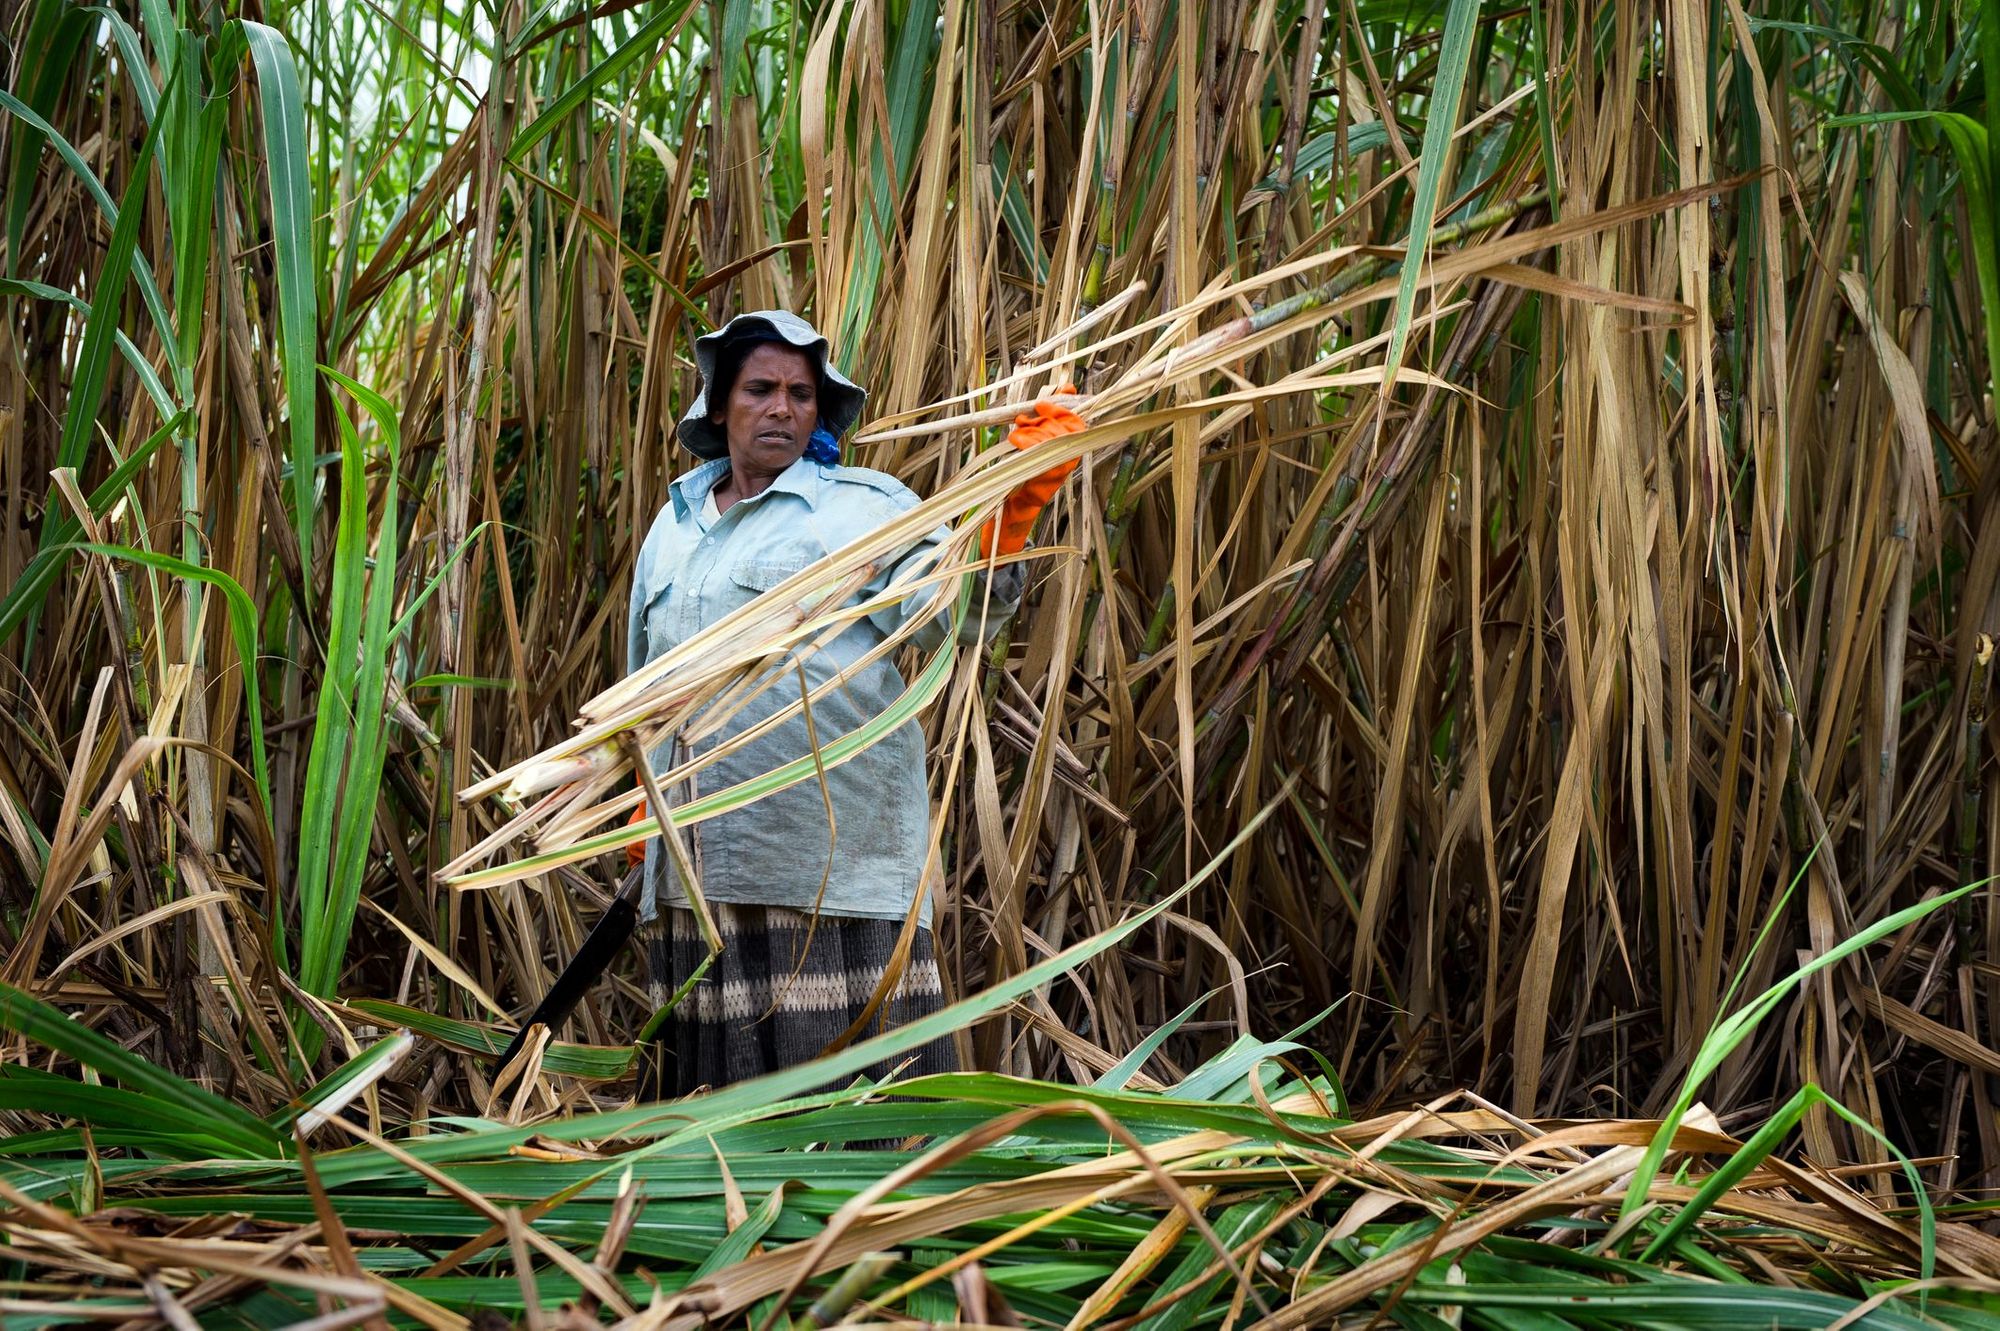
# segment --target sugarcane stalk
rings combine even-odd
[[[1239,336],[1247,336],[1265,330],[1292,317],[1330,303],[1373,280],[1392,265],[1400,262],[1400,257],[1370,256],[1314,287],[1277,302],[1236,321],[1243,325]],[[1495,203],[1455,223],[1433,228],[1429,244],[1434,247],[1454,244],[1471,235],[1503,225],[1547,200],[1546,189],[1538,187],[1521,195]],[[1234,330],[1230,324],[1209,337]]]
[[[1176,587],[1170,579],[1165,585],[1143,640],[1136,663],[1143,663],[1161,650],[1166,636],[1173,622],[1176,603]],[[1132,686],[1132,696],[1136,702],[1142,688],[1142,682],[1135,680]]]
[[[1106,503],[1104,523],[1106,546],[1106,564],[1109,571],[1115,574],[1129,529],[1127,522],[1131,502],[1130,493],[1131,483],[1137,468],[1136,450],[1129,444],[1121,454]],[[1079,641],[1087,640],[1107,588],[1099,587],[1091,591],[1083,609]]]
[[[1978,878],[1978,849],[1980,812],[1984,794],[1983,780],[1984,734],[1987,723],[1987,702],[1995,645],[1992,636],[1982,633],[1977,638],[1965,720],[1958,811],[1958,850],[1960,883],[1971,883]],[[1950,906],[1953,931],[1958,943],[1961,961],[1972,956],[1971,920],[1963,917],[1958,902]]]
[[[1116,177],[1111,164],[1111,154],[1108,147],[1101,146],[1104,165],[1099,178],[1099,198],[1096,241],[1083,284],[1081,299],[1085,315],[1091,314],[1101,303],[1103,281],[1113,246],[1115,231],[1114,209],[1116,186]]]
[[[806,1318],[816,1327],[824,1328],[833,1326],[857,1303],[869,1287],[899,1260],[895,1253],[875,1252],[864,1254],[842,1273],[832,1286],[808,1308]]]
[[[1287,600],[1239,663],[1210,711],[1218,717],[1231,713],[1289,625],[1294,610],[1321,600],[1332,582],[1340,605],[1355,584],[1342,565],[1355,562],[1353,546],[1360,532],[1396,509],[1395,499],[1419,473],[1443,425],[1443,414],[1418,410],[1421,423],[1410,426],[1378,465],[1376,486],[1365,510],[1341,529],[1340,534],[1303,582],[1295,584]],[[1475,371],[1494,344],[1501,305],[1484,297],[1454,333],[1443,381],[1458,383]],[[1315,643],[1303,639],[1285,656],[1280,677],[1294,675]]]

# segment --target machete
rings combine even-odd
[[[555,1030],[604,972],[636,929],[639,891],[644,875],[644,864],[633,867],[620,884],[615,897],[574,956],[497,1059],[496,1070],[505,1068],[521,1051],[529,1033],[537,1024]]]

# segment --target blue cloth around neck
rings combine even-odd
[[[803,451],[806,456],[823,465],[837,465],[840,460],[840,447],[837,437],[821,423],[813,432]]]

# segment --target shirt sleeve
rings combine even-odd
[[[649,644],[644,615],[646,601],[647,573],[654,532],[658,525],[657,517],[642,542],[634,560],[628,604],[627,631],[627,674],[633,673],[646,664]]]
[[[647,643],[642,621],[643,605],[643,580],[641,566],[635,566],[629,598],[627,625],[627,675],[635,672],[645,663],[644,654]]]
[[[1014,562],[991,571],[979,570],[972,575],[972,593],[965,619],[959,626],[957,640],[960,646],[977,647],[989,640],[1009,621],[1019,605],[1026,580],[1022,566]],[[869,618],[884,636],[890,636],[912,621],[919,622],[911,638],[925,653],[937,650],[950,630],[950,614],[958,584],[953,580],[921,588],[904,599],[874,612]],[[864,600],[887,592],[895,583],[920,581],[934,571],[937,549],[952,536],[950,527],[940,527],[906,551],[862,589]]]

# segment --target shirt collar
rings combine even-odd
[[[713,489],[729,473],[730,463],[726,456],[708,461],[674,481],[669,487],[677,520],[684,521],[698,509]],[[774,491],[793,494],[803,499],[810,508],[816,508],[824,473],[831,470],[803,455],[773,481],[766,493]]]
[[[669,487],[677,521],[684,521],[697,510],[709,493],[729,471],[730,461],[726,456],[708,461],[673,481]]]

